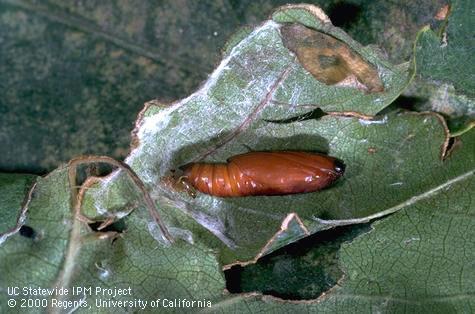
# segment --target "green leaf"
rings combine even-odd
[[[264,246],[273,250],[308,234],[340,224],[361,222],[397,210],[400,203],[443,182],[446,178],[442,175],[432,180],[424,175],[442,167],[441,156],[447,144],[446,129],[439,116],[428,114],[407,114],[386,116],[371,122],[350,118],[326,116],[318,120],[299,121],[286,124],[278,124],[257,120],[253,121],[247,129],[216,139],[211,136],[210,131],[232,127],[239,128],[239,122],[220,122],[226,115],[223,107],[217,112],[208,106],[200,109],[188,103],[181,103],[168,108],[149,107],[148,112],[156,112],[143,120],[137,134],[140,144],[132,153],[128,161],[137,173],[164,198],[163,204],[174,204],[187,212],[234,250],[234,255],[222,259],[223,263],[249,259],[266,252],[260,252]],[[230,156],[247,151],[247,147],[254,151],[267,150],[311,150],[324,151],[345,161],[347,168],[345,175],[339,183],[326,190],[314,193],[272,197],[218,198],[201,194],[194,200],[185,193],[176,193],[169,185],[159,184],[168,171],[207,154],[207,161],[225,161]],[[290,222],[283,223],[294,212],[303,222],[298,229],[289,232],[287,239],[284,235],[278,238],[279,244],[267,243],[282,226],[287,230]],[[195,123],[194,117],[207,116],[210,119]],[[465,169],[455,169],[448,177],[459,175]],[[194,144],[187,144],[193,138]]]
[[[416,44],[416,60],[418,72],[425,78],[447,82],[453,84],[458,92],[473,97],[475,88],[475,79],[473,70],[475,67],[475,59],[472,54],[475,43],[472,32],[475,25],[472,15],[472,5],[471,1],[452,1],[450,9],[450,14],[447,16],[448,22],[446,29],[442,29],[441,35],[436,33],[428,27],[423,28],[418,36]]]
[[[313,107],[318,107],[326,111],[356,112],[369,115],[374,115],[394,100],[406,86],[412,76],[412,72],[408,70],[408,64],[403,64],[399,66],[394,66],[382,58],[374,48],[364,47],[350,37],[342,30],[333,26],[321,10],[308,5],[290,5],[277,10],[273,15],[273,20],[280,23],[298,23],[312,29],[329,35],[343,42],[358,55],[370,64],[377,67],[380,78],[383,82],[385,91],[381,93],[372,93],[368,94],[362,93],[356,89],[347,89],[336,86],[332,88],[320,83],[308,74],[300,65],[289,74],[289,78],[282,82],[282,88],[276,91],[275,102],[279,104],[289,104],[291,109],[287,108],[284,114],[290,115],[295,107],[303,106],[307,109]]]
[[[11,232],[16,232],[24,219],[24,213],[21,213],[20,209],[25,197],[28,193],[28,190],[36,178],[37,176],[20,174],[4,174],[0,173],[0,215],[2,218],[0,221],[0,245]]]
[[[37,235],[33,239],[13,234],[0,247],[0,292],[12,286],[55,287],[131,288],[132,295],[111,297],[116,301],[141,299],[150,303],[157,298],[203,300],[205,308],[211,302],[211,311],[344,311],[402,311],[412,305],[418,313],[423,309],[442,311],[470,309],[473,275],[470,270],[475,240],[473,215],[474,207],[470,192],[474,189],[475,141],[473,130],[462,135],[447,158],[448,131],[443,119],[437,114],[393,113],[370,120],[358,113],[373,114],[386,107],[404,88],[411,76],[406,66],[395,67],[378,57],[372,49],[362,47],[338,29],[324,23],[306,9],[288,7],[228,49],[223,60],[200,90],[186,98],[166,107],[151,101],[140,114],[134,133],[133,148],[126,161],[146,184],[174,241],[167,243],[157,225],[144,208],[140,192],[123,169],[115,171],[107,177],[88,180],[80,188],[81,203],[76,199],[74,182],[70,185],[67,166],[40,179],[29,203],[26,223]],[[193,160],[222,161],[248,150],[302,150],[321,151],[345,160],[347,171],[337,184],[321,192],[286,196],[223,199],[201,194],[194,198],[173,188],[169,172]],[[255,293],[234,295],[226,293],[222,269],[231,267],[231,263],[254,263],[257,259],[311,234],[341,226],[373,222],[374,229],[339,248],[338,260],[331,263],[333,278],[321,290],[339,282],[313,303],[288,303]],[[288,21],[329,33],[347,45],[364,59],[377,67],[385,87],[385,92],[368,94],[356,88],[323,84],[304,70],[297,59],[282,43],[279,28]],[[332,113],[317,119],[302,120],[293,118],[319,106]],[[95,302],[112,298],[91,294],[85,298],[93,310],[108,312],[107,308],[98,308]],[[8,294],[1,293],[0,311],[15,310],[7,307]],[[62,301],[79,301],[83,295],[55,296]],[[100,232],[96,224],[109,220],[113,223]],[[326,272],[324,267],[315,269],[314,278],[319,278]],[[50,312],[59,312],[60,308],[50,308]],[[72,311],[74,303],[64,308]],[[82,205],[80,210],[70,204]],[[287,120],[274,123],[268,120]]]
[[[469,130],[475,125],[475,101],[473,97],[473,87],[474,77],[472,68],[475,68],[475,62],[471,52],[474,42],[471,32],[473,24],[470,14],[470,2],[464,1],[453,1],[450,6],[447,5],[440,10],[438,19],[443,19],[445,13],[445,20],[440,23],[433,23],[433,27],[426,26],[419,32],[416,40],[414,53],[418,79],[414,81],[403,94],[410,97],[403,100],[404,107],[419,111],[433,111],[441,113],[446,119],[452,137],[460,135]]]
[[[15,234],[0,246],[0,268],[5,271],[0,278],[2,291],[11,286],[51,287],[55,286],[69,288],[80,286],[89,287],[131,289],[132,296],[101,297],[96,295],[87,296],[86,301],[95,308],[96,299],[132,300],[139,299],[150,302],[158,298],[202,300],[211,302],[213,311],[254,311],[274,312],[278,311],[321,310],[345,312],[370,308],[392,311],[410,307],[415,313],[428,308],[440,313],[449,310],[463,311],[470,307],[473,276],[469,266],[473,259],[475,233],[473,216],[475,209],[470,191],[475,187],[474,164],[475,132],[469,132],[460,137],[463,144],[442,166],[434,166],[426,175],[435,186],[417,194],[399,204],[400,212],[373,224],[373,230],[344,245],[340,251],[338,259],[344,275],[339,281],[339,285],[320,297],[317,302],[303,303],[286,303],[254,294],[222,295],[224,281],[211,234],[207,232],[187,214],[169,207],[164,213],[169,226],[173,225],[176,242],[170,246],[165,246],[155,238],[155,225],[141,207],[122,219],[126,231],[119,236],[110,232],[94,232],[71,212],[67,173],[66,169],[61,169],[38,181],[38,185],[29,207],[27,224],[37,231],[39,236],[34,240]],[[0,310],[5,311],[8,297],[4,292],[0,297]],[[70,295],[56,299],[78,301],[83,297]],[[457,169],[464,169],[465,172],[453,177]],[[427,158],[425,149],[419,158]],[[439,177],[444,181],[436,186]],[[424,119],[421,115],[408,115]],[[105,179],[103,184],[107,185],[110,181]]]
[[[437,84],[420,79],[414,81],[408,89],[404,93],[403,102],[408,102],[403,104],[413,110],[421,112],[430,111],[434,111],[443,115],[446,120],[452,137],[458,136],[471,129],[475,124],[475,100],[465,94],[457,93],[452,84]]]
[[[90,308],[101,311],[119,310],[121,306],[113,306],[107,309],[96,306],[96,300],[106,301],[112,299],[132,302],[139,299],[147,301],[150,311],[150,302],[161,299],[159,309],[163,309],[161,301],[178,299],[199,300],[205,303],[216,300],[221,294],[224,288],[224,280],[214,253],[195,235],[187,237],[188,233],[182,233],[187,241],[181,240],[177,237],[173,246],[166,246],[156,240],[151,234],[156,234],[155,225],[141,207],[121,220],[126,230],[120,235],[112,231],[95,232],[70,209],[70,199],[67,169],[60,169],[50,173],[45,179],[39,179],[33,198],[29,206],[27,223],[38,235],[34,240],[15,234],[0,246],[0,268],[2,272],[0,279],[0,312],[21,312],[20,303],[22,298],[45,300],[48,296],[7,296],[7,287],[62,288],[68,289],[69,294],[50,297],[49,310],[55,313],[73,309],[73,305],[57,307],[52,306],[53,298],[59,302],[86,300],[88,307],[79,309],[85,312]],[[102,295],[96,292],[96,287],[126,289],[130,288],[131,294],[119,296]],[[188,225],[191,230],[198,225],[188,217],[179,212],[171,213],[181,225]],[[73,287],[92,287],[92,292],[84,297],[83,293],[73,295]],[[17,299],[17,306],[12,309],[7,306],[7,299]],[[179,233],[179,229],[172,229],[176,237]],[[42,312],[42,307],[36,307],[37,312]]]
[[[279,32],[281,25],[271,20],[265,23],[232,48],[202,88],[184,100],[165,106],[152,102],[143,110],[137,123],[135,143],[127,162],[154,191],[161,207],[171,205],[180,208],[217,236],[231,250],[220,256],[220,261],[225,264],[240,260],[250,260],[261,254],[265,254],[311,233],[345,223],[353,223],[393,211],[397,203],[428,187],[420,182],[420,172],[439,164],[446,144],[446,129],[437,116],[428,116],[381,117],[376,121],[369,121],[334,116],[327,116],[319,120],[296,121],[292,123],[269,123],[268,119],[288,118],[316,107],[301,109],[281,104],[285,97],[298,104],[307,99],[312,98],[342,104],[338,107],[346,112],[363,108],[373,114],[388,104],[405,84],[409,74],[399,72],[384,61],[380,60],[368,49],[364,49],[345,34],[329,24],[320,25],[321,21],[303,9],[303,18],[291,9],[273,17],[280,22],[292,12],[292,21],[301,21],[316,29],[321,29],[347,43],[351,48],[378,65],[378,69],[389,72],[381,75],[387,91],[369,94],[353,88],[323,84],[307,73],[288,49],[284,47]],[[201,194],[195,200],[163,183],[172,170],[195,160],[222,161],[249,150],[299,150],[322,151],[345,160],[348,169],[343,181],[331,189],[316,193],[275,197],[255,197],[222,199]],[[421,146],[427,151],[428,160],[420,161]],[[281,229],[285,229],[284,235],[268,242]],[[348,103],[340,103],[339,97],[348,97]],[[426,128],[420,128],[422,122]]]
[[[423,193],[417,195],[402,204],[399,212],[372,224],[372,230],[343,245],[339,253],[339,263],[344,274],[335,286],[317,299],[310,302],[287,302],[263,296],[259,294],[238,294],[213,305],[210,311],[255,313],[322,312],[347,313],[375,311],[381,312],[438,313],[455,313],[470,312],[475,305],[474,291],[475,272],[473,271],[475,255],[475,205],[473,194],[475,187],[475,131],[461,135],[461,140],[465,147],[461,149],[447,161],[445,165],[426,174],[432,180],[439,176],[446,178],[444,183]],[[449,180],[448,173],[459,167],[464,167],[467,171]],[[291,276],[299,276],[298,272]]]

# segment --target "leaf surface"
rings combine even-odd
[[[238,294],[213,305],[209,312],[279,313],[298,312],[317,312],[348,313],[373,311],[388,312],[429,313],[470,312],[475,305],[473,296],[475,292],[473,285],[475,278],[474,266],[475,238],[475,205],[473,194],[475,187],[475,134],[473,131],[463,135],[461,139],[465,147],[459,150],[457,155],[448,160],[446,166],[452,167],[457,164],[466,168],[466,172],[453,179],[448,180],[440,187],[415,196],[410,202],[406,202],[397,213],[372,224],[372,230],[343,245],[339,251],[338,256],[340,267],[344,274],[333,288],[312,301],[292,303],[254,293]],[[273,266],[275,272],[286,270],[289,274],[289,278],[281,279],[292,283],[291,279],[307,273],[314,278],[315,285],[321,284],[321,265],[308,265],[309,269],[298,269],[306,259],[296,259],[289,265],[292,260],[287,261],[287,269],[277,263]],[[286,290],[283,281],[279,286],[282,294],[296,292],[296,289]],[[427,175],[434,179],[439,175],[446,176],[435,171]],[[318,259],[311,257],[307,263],[315,263]],[[319,252],[320,248],[316,247],[313,252]],[[306,284],[312,281],[306,277]]]
[[[453,137],[462,134],[475,126],[475,110],[474,89],[475,75],[473,70],[475,66],[473,29],[475,25],[471,12],[471,1],[453,1],[450,6],[446,5],[439,12],[442,25],[433,29],[427,25],[419,33],[416,41],[415,52],[415,59],[417,71],[423,81],[416,81],[416,86],[412,88],[412,95],[427,97],[427,101],[421,103],[414,109],[421,110],[430,110],[442,113],[447,119]]]

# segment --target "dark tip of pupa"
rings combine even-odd
[[[346,166],[342,160],[336,159],[334,163],[334,171],[340,176],[342,176],[344,174],[346,167]]]

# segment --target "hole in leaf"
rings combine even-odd
[[[126,229],[126,225],[123,219],[120,219],[113,223],[108,225],[105,227],[99,230],[99,229],[104,222],[105,221],[99,221],[92,223],[89,224],[89,226],[93,231],[98,232],[112,232],[123,233]]]
[[[329,17],[333,25],[344,28],[349,28],[351,25],[356,24],[360,17],[361,13],[361,7],[353,3],[343,2],[335,2],[329,9]]]
[[[77,186],[81,186],[87,178],[94,176],[95,177],[103,177],[108,175],[117,168],[108,163],[100,162],[95,163],[91,162],[92,163],[82,164],[77,166],[76,181]]]
[[[322,110],[323,109],[317,108],[316,109],[306,113],[293,117],[285,119],[279,120],[264,120],[267,122],[279,124],[286,124],[290,123],[297,122],[314,119],[317,120],[326,115],[328,114]]]
[[[460,147],[462,144],[460,138],[456,137],[450,137],[443,158],[445,160],[450,157],[457,148],[461,148]]]
[[[423,107],[427,104],[428,100],[429,99],[422,97],[404,96],[400,96],[394,100],[390,105],[384,108],[384,109],[377,113],[377,115],[384,115],[396,111],[406,110],[411,111],[425,111],[431,109]]]
[[[26,225],[24,225],[20,227],[19,234],[24,237],[32,239],[36,239],[37,234],[35,230],[31,227]]]
[[[452,148],[455,142],[455,138],[451,137],[448,142],[446,151],[450,151]]]
[[[321,294],[333,287],[344,274],[339,267],[339,260],[338,253],[342,243],[350,241],[356,237],[371,230],[369,223],[335,228],[330,230],[319,232],[295,243],[289,245],[259,259],[256,263],[245,266],[234,266],[225,271],[226,285],[228,291],[232,293],[258,292],[288,300],[306,300],[318,298]]]
[[[427,99],[422,97],[404,96],[400,96],[391,104],[395,107],[413,111],[417,111],[418,109],[416,108],[420,108],[421,105],[427,102]]]

